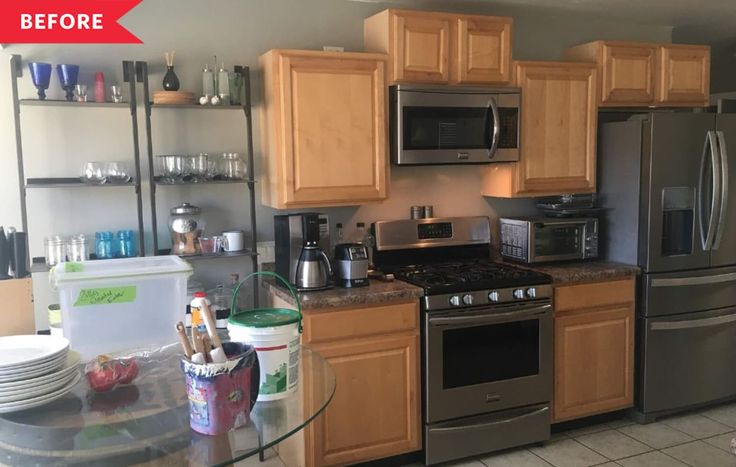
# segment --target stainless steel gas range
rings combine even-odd
[[[375,222],[373,226],[376,242],[374,261],[380,270],[393,273],[397,279],[422,287],[425,293],[421,303],[424,460],[429,465],[548,439],[550,434],[550,404],[553,380],[552,371],[553,332],[550,278],[544,274],[490,261],[490,225],[488,217],[460,217]]]

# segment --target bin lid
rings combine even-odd
[[[158,275],[184,274],[188,276],[192,274],[192,268],[188,263],[177,256],[171,255],[169,256],[159,256],[98,260],[75,262],[63,262],[56,265],[52,270],[51,279],[58,285],[64,283],[84,282],[100,280]]]
[[[301,316],[298,311],[292,309],[276,308],[265,308],[242,312],[230,316],[228,323],[235,326],[262,328],[283,326],[300,322]]]

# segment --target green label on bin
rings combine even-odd
[[[70,273],[78,272],[82,272],[84,268],[82,264],[81,263],[73,262],[67,262],[69,263],[65,263],[65,272]]]
[[[78,307],[82,306],[124,303],[129,303],[135,301],[137,293],[137,286],[126,286],[124,287],[113,287],[86,289],[81,290],[77,299],[74,305]]]

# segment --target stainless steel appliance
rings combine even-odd
[[[275,252],[276,272],[286,278],[300,290],[318,290],[331,287],[331,267],[325,251],[329,251],[329,223],[327,215],[316,213],[299,213],[274,216]]]
[[[523,217],[519,218],[500,218],[501,248],[501,255],[507,258],[529,264],[565,260],[580,260],[598,258],[598,219],[592,218],[556,218]]]
[[[552,392],[552,290],[548,276],[490,260],[490,225],[488,217],[460,217],[377,222],[372,226],[376,239],[375,264],[382,271],[395,274],[396,278],[424,288],[425,296],[421,299],[422,329],[424,461],[429,465],[548,439],[550,434],[550,403]]]
[[[636,401],[639,418],[646,423],[665,414],[716,401],[736,398],[736,374],[733,370],[733,357],[736,351],[736,190],[729,190],[729,182],[736,179],[736,162],[728,157],[736,146],[736,115],[670,112],[635,115],[624,121],[606,123],[601,126],[599,145],[599,185],[602,204],[608,208],[603,242],[607,259],[638,265],[642,268],[637,323],[638,352]]]
[[[365,245],[354,243],[336,244],[334,257],[335,269],[335,285],[342,287],[357,287],[369,285],[368,276],[369,263],[368,258],[368,251]]]
[[[519,88],[478,88],[451,86],[411,85],[400,84],[389,87],[390,109],[390,144],[393,163],[401,165],[454,164],[518,161],[519,157],[520,95]]]

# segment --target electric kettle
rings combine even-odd
[[[295,285],[298,291],[320,290],[332,287],[330,280],[332,275],[332,269],[328,258],[324,251],[318,246],[309,242],[303,247],[297,264],[295,278]]]

